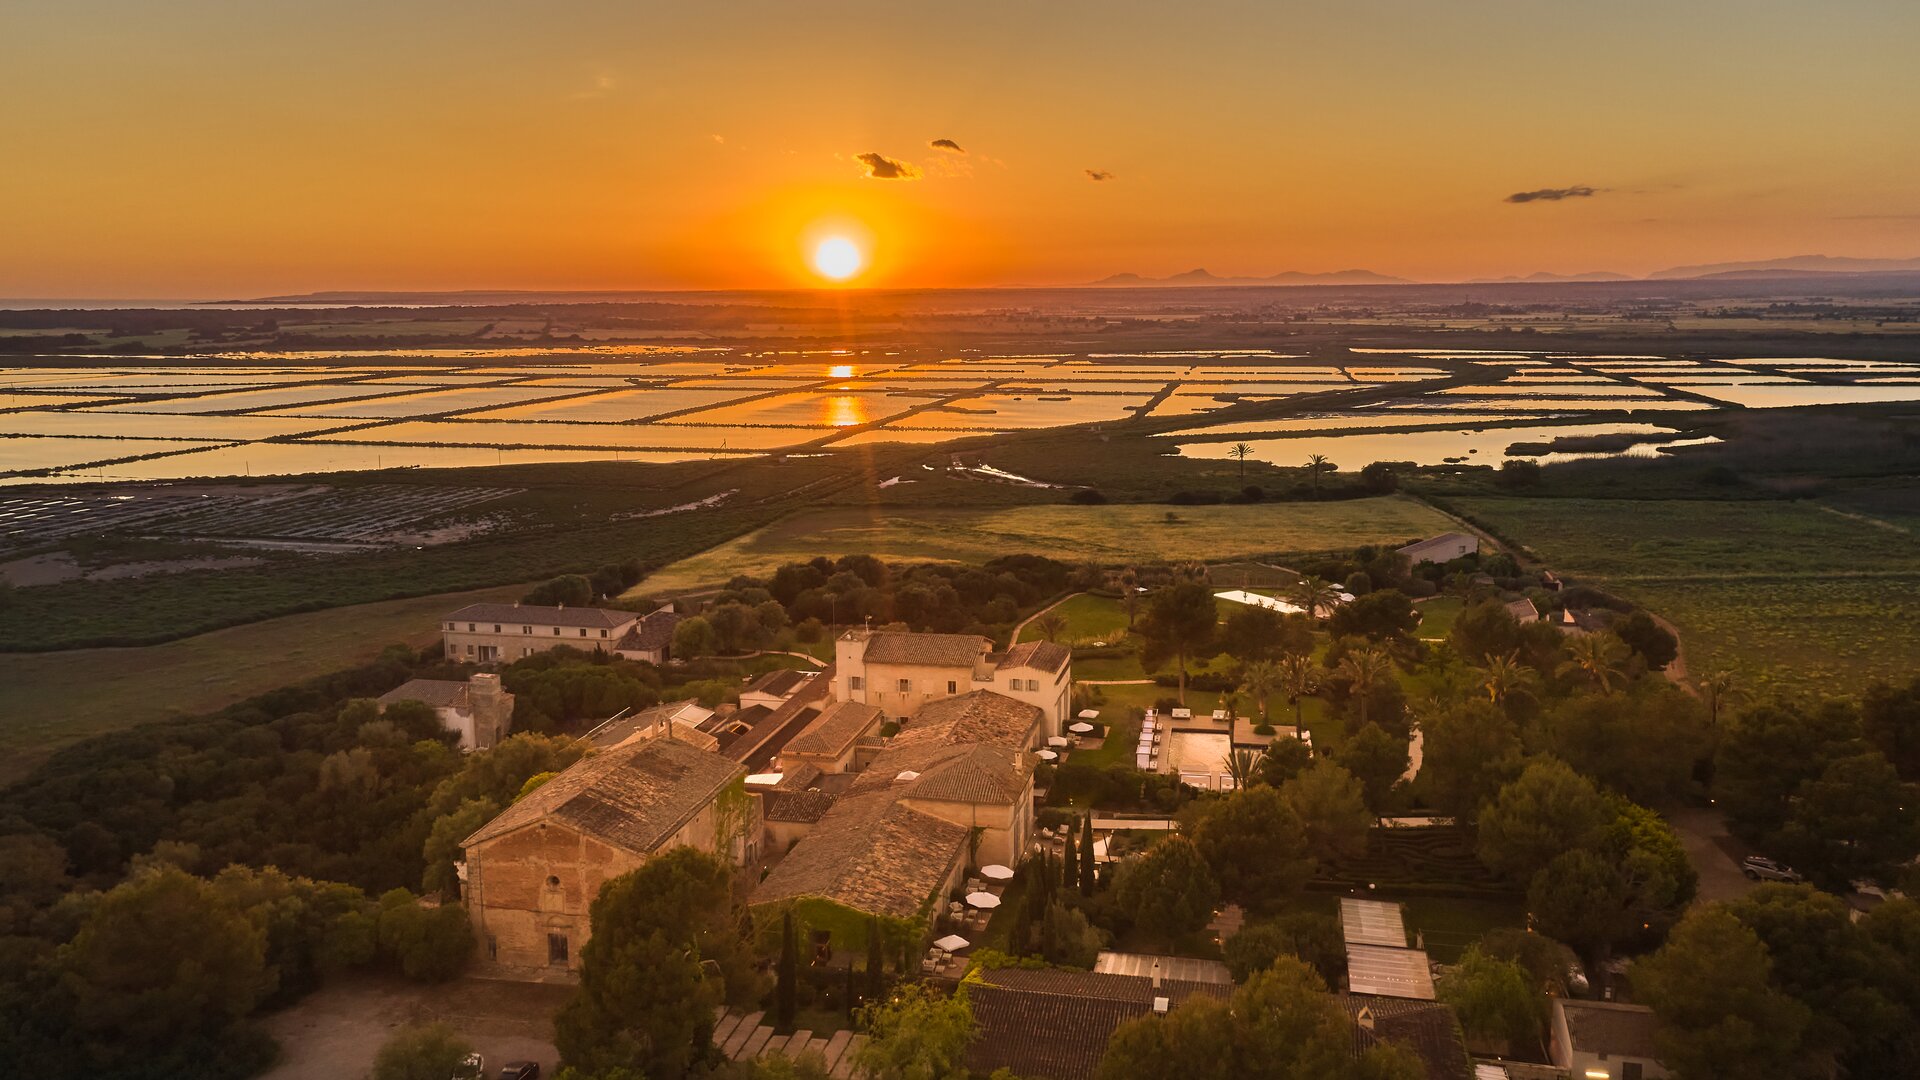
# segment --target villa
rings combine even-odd
[[[445,657],[450,661],[485,664],[507,663],[563,645],[587,651],[611,650],[639,620],[637,613],[606,608],[480,603],[469,605],[444,616],[441,622]]]
[[[412,679],[376,699],[382,709],[401,701],[418,701],[432,708],[446,729],[459,735],[460,750],[470,751],[490,748],[510,731],[515,696],[504,691],[498,674],[478,673],[463,681],[449,680]]]
[[[1400,548],[1397,553],[1406,557],[1410,565],[1417,566],[1424,563],[1445,563],[1479,552],[1479,539],[1473,535],[1457,532],[1448,532]]]
[[[995,652],[989,639],[976,635],[873,631],[855,628],[838,638],[832,696],[837,701],[856,701],[879,708],[889,717],[904,722],[929,702],[986,689],[1040,708],[1044,721],[1042,737],[1059,735],[1069,717],[1071,693],[1070,652],[1065,646],[1046,641],[1018,643],[1004,652]]]

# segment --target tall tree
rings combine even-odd
[[[1179,845],[1160,857],[1161,864],[1174,863],[1190,849],[1201,859],[1209,891],[1216,880],[1225,899],[1259,910],[1282,902],[1302,889],[1312,870],[1303,823],[1279,790],[1266,786],[1255,786],[1234,792],[1221,799],[1192,804],[1181,822],[1185,837],[1176,837],[1155,846],[1150,855],[1178,839]],[[1211,914],[1212,900],[1203,904],[1208,910],[1198,923],[1203,926]],[[1129,860],[1124,869],[1142,860]]]
[[[1655,1037],[1661,1062],[1684,1080],[1747,1080],[1752,1077],[1803,1075],[1802,1037],[1810,1018],[1807,1008],[1771,986],[1772,964],[1760,939],[1722,906],[1708,904],[1685,917],[1658,951],[1632,965],[1631,976],[1638,998],[1653,1009],[1657,1023]]]
[[[1506,713],[1488,703],[1474,701],[1426,714],[1419,723],[1423,733],[1423,765],[1417,781],[1437,808],[1465,823],[1476,819],[1482,805],[1491,801],[1505,784],[1519,775],[1522,767],[1522,749],[1517,725]]]
[[[1181,835],[1164,837],[1145,853],[1121,862],[1113,889],[1117,903],[1131,914],[1137,927],[1153,938],[1169,944],[1204,927],[1212,916],[1220,894],[1208,862],[1194,842]]]
[[[1501,705],[1513,698],[1533,698],[1538,684],[1538,675],[1532,668],[1518,661],[1518,650],[1502,655],[1488,657],[1480,673],[1480,685],[1493,705]]]
[[[1261,726],[1269,723],[1269,697],[1280,685],[1280,675],[1277,666],[1271,661],[1259,660],[1247,663],[1242,672],[1241,691],[1258,707]]]
[[[1331,610],[1337,591],[1333,584],[1316,575],[1306,575],[1298,582],[1293,591],[1293,598],[1305,618],[1316,621],[1325,617]]]
[[[775,1020],[777,1029],[791,1030],[797,1004],[798,952],[791,910],[782,913],[782,930],[781,949],[776,970]]]
[[[1555,759],[1543,758],[1531,761],[1517,779],[1502,788],[1493,803],[1479,814],[1478,856],[1490,869],[1524,883],[1562,852],[1592,844],[1615,815],[1594,785]]]
[[[967,1080],[966,1050],[974,1031],[974,1019],[963,995],[950,996],[925,984],[907,984],[890,999],[871,1004],[861,1011],[869,1040],[852,1054],[856,1073],[876,1080]]]
[[[1365,798],[1365,805],[1375,814],[1383,813],[1387,808],[1393,790],[1408,770],[1410,763],[1410,744],[1407,739],[1389,732],[1377,724],[1370,723],[1363,726],[1341,743],[1333,758],[1359,781]]]
[[[866,979],[865,996],[868,1002],[877,1002],[883,997],[885,990],[885,960],[884,937],[879,919],[871,916],[868,926],[867,935],[868,952],[865,973]]]
[[[1365,648],[1353,650],[1341,659],[1332,674],[1346,684],[1351,699],[1358,703],[1359,721],[1362,726],[1368,724],[1370,701],[1376,688],[1393,676],[1394,666],[1390,657],[1378,649]]]
[[[1279,663],[1278,670],[1279,686],[1288,696],[1293,705],[1296,730],[1303,725],[1304,699],[1317,691],[1319,683],[1319,671],[1310,657],[1302,655],[1284,657]]]
[[[1281,790],[1281,797],[1300,822],[1308,852],[1323,861],[1356,858],[1365,854],[1374,816],[1368,807],[1361,783],[1348,770],[1322,757]]]
[[[1602,632],[1574,636],[1567,643],[1569,659],[1560,665],[1561,674],[1575,674],[1590,682],[1603,694],[1610,694],[1624,684],[1627,676],[1627,664],[1632,652],[1618,637],[1608,632]]]
[[[1454,1008],[1471,1045],[1495,1047],[1502,1054],[1537,1054],[1546,1059],[1547,998],[1532,985],[1529,974],[1517,963],[1493,958],[1474,945],[1462,955],[1457,966],[1441,977],[1436,986],[1438,999]]]
[[[1090,897],[1094,894],[1097,882],[1096,871],[1096,848],[1091,821],[1092,815],[1090,811],[1082,820],[1081,863],[1079,877],[1079,886],[1082,897]]]
[[[1063,864],[1061,870],[1061,883],[1063,888],[1071,889],[1077,886],[1078,868],[1077,847],[1075,830],[1069,825],[1064,838]]]
[[[1246,443],[1240,442],[1232,445],[1227,453],[1238,462],[1240,479],[1244,480],[1245,474],[1245,460],[1253,454],[1253,447]]]
[[[1324,455],[1314,454],[1308,458],[1308,469],[1314,498],[1318,499],[1320,495],[1320,478],[1322,473],[1329,470],[1331,462]]]
[[[1209,588],[1196,582],[1182,582],[1163,589],[1153,595],[1140,629],[1146,645],[1142,652],[1142,662],[1150,670],[1158,667],[1171,657],[1177,664],[1179,700],[1185,704],[1188,663],[1192,658],[1207,654],[1213,644],[1218,615],[1216,602]]]

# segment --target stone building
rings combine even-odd
[[[1071,652],[1064,646],[1049,642],[1022,642],[1001,653],[993,650],[991,640],[977,635],[908,633],[855,628],[838,638],[832,696],[835,700],[857,702],[881,709],[890,718],[905,722],[928,703],[985,689],[1038,707],[1043,715],[1042,737],[1058,735],[1069,720],[1071,705]]]
[[[477,603],[456,610],[441,619],[445,656],[448,660],[471,663],[509,663],[562,645],[589,652],[600,650],[611,652],[640,618],[636,613],[606,608]]]
[[[759,819],[760,800],[745,793],[745,769],[733,760],[675,738],[669,725],[654,737],[633,739],[585,758],[524,797],[464,841],[464,896],[479,943],[481,972],[497,977],[532,980],[570,980],[578,970],[580,949],[591,936],[589,908],[604,882],[634,869],[655,853],[684,844],[743,864],[756,858],[764,827]]]
[[[377,699],[382,708],[400,701],[418,701],[433,708],[446,729],[459,734],[459,745],[463,752],[489,748],[509,733],[515,696],[504,691],[498,674],[478,673],[465,681],[412,679]]]

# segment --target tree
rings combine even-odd
[[[1130,633],[1134,630],[1139,594],[1139,573],[1134,567],[1126,567],[1118,574],[1116,581],[1127,616],[1127,628]]]
[[[555,1018],[555,1042],[567,1064],[590,1071],[635,1066],[655,1080],[681,1080],[711,1059],[715,1007],[731,996],[736,999],[752,996],[752,956],[734,926],[731,902],[732,870],[723,860],[688,847],[678,847],[650,858],[638,868],[605,883],[590,910],[594,934],[581,950],[580,986]]]
[[[1409,642],[1421,619],[1409,596],[1397,590],[1384,589],[1367,593],[1336,609],[1328,621],[1328,631],[1335,636],[1359,635],[1376,642]]]
[[[1179,682],[1179,700],[1184,704],[1189,659],[1206,653],[1212,646],[1218,615],[1215,598],[1207,587],[1195,582],[1182,582],[1163,589],[1152,597],[1140,631],[1145,640],[1141,661],[1150,670],[1160,667],[1170,657],[1177,663]]]
[[[1392,791],[1410,767],[1409,740],[1394,735],[1376,724],[1366,724],[1343,742],[1332,757],[1358,780],[1364,793],[1366,807],[1377,815],[1386,809]]]
[[[1645,610],[1636,610],[1613,626],[1612,630],[1631,651],[1643,659],[1649,671],[1662,671],[1678,657],[1679,643],[1674,634],[1664,628]]]
[[[1920,677],[1916,677],[1903,687],[1877,681],[1869,686],[1862,700],[1862,728],[1865,738],[1890,761],[1905,781],[1920,781]]]
[[[1185,835],[1162,841],[1141,858],[1122,863],[1122,882],[1132,877],[1134,890],[1144,889],[1174,874],[1189,852],[1202,863],[1193,894],[1177,912],[1156,917],[1158,924],[1176,928],[1164,936],[1171,938],[1204,925],[1212,915],[1215,881],[1221,896],[1255,910],[1263,910],[1286,899],[1304,886],[1312,871],[1304,824],[1280,792],[1272,787],[1258,786],[1238,790],[1221,799],[1191,805],[1182,824]],[[1131,909],[1138,904],[1121,892],[1122,903]],[[1161,902],[1160,911],[1177,906],[1170,898]],[[1327,823],[1328,833],[1337,833],[1338,823]],[[1149,870],[1140,866],[1152,859]]]
[[[1229,752],[1223,763],[1233,783],[1235,789],[1242,789],[1258,782],[1264,782],[1264,774],[1262,762],[1263,753],[1246,747],[1236,747]]]
[[[1611,693],[1624,683],[1626,676],[1626,665],[1631,653],[1625,643],[1612,633],[1604,632],[1576,635],[1567,642],[1568,659],[1558,666],[1561,674],[1576,674],[1591,682],[1602,694]]]
[[[1096,871],[1096,850],[1091,821],[1092,815],[1090,812],[1082,818],[1081,859],[1079,879],[1080,894],[1084,897],[1092,897],[1095,891],[1097,882]]]
[[[1734,673],[1723,668],[1705,674],[1699,681],[1699,687],[1707,703],[1710,724],[1718,729],[1724,707],[1738,699],[1742,692]]]
[[[472,931],[465,909],[457,905],[423,906],[407,889],[394,889],[380,897],[377,927],[378,939],[382,950],[393,959],[406,978],[428,982],[442,982],[458,974],[466,965],[474,946]]]
[[[1046,641],[1053,642],[1066,630],[1067,620],[1058,611],[1050,610],[1038,616],[1034,621],[1034,626]]]
[[[1437,998],[1454,1009],[1470,1043],[1492,1047],[1501,1053],[1538,1053],[1543,1060],[1546,1056],[1547,999],[1533,986],[1529,974],[1519,964],[1489,956],[1476,946],[1468,949],[1461,957],[1458,965],[1438,980],[1436,987]]]
[[[1521,733],[1511,717],[1487,701],[1470,701],[1429,715],[1422,720],[1421,771],[1419,778],[1435,808],[1466,823],[1474,820],[1482,804],[1499,795],[1501,786],[1521,774]]]
[[[383,1043],[376,1056],[373,1068],[373,1080],[444,1080],[461,1075],[460,1070],[473,1050],[472,1045],[450,1026],[443,1023],[403,1026]]]
[[[1249,923],[1224,942],[1224,959],[1235,982],[1245,982],[1256,974],[1271,968],[1280,957],[1291,956],[1309,963],[1322,978],[1333,984],[1346,970],[1346,956],[1343,934],[1337,917],[1312,912],[1294,912],[1272,919]]]
[[[92,904],[73,939],[59,950],[57,964],[71,1009],[67,1034],[83,1046],[88,1075],[187,1076],[245,1075],[267,1063],[263,1059],[237,1069],[226,1044],[257,1043],[243,1023],[268,988],[263,931],[223,902],[211,886],[174,867],[151,868],[108,891]]]
[[[1320,479],[1322,472],[1331,470],[1331,463],[1324,455],[1314,454],[1308,458],[1308,469],[1313,495],[1316,500],[1320,497]]]
[[[1427,1074],[1419,1059],[1406,1049],[1379,1041],[1356,1055],[1352,1021],[1311,968],[1297,959],[1283,956],[1271,969],[1256,973],[1226,1001],[1196,993],[1166,1015],[1149,1015],[1125,1022],[1114,1031],[1095,1075],[1096,1080],[1231,1080],[1250,1076],[1271,1080],[1417,1080]]]
[[[798,952],[791,910],[782,912],[782,930],[781,949],[777,965],[775,1001],[775,1023],[777,1028],[783,1030],[791,1029],[797,1005]]]
[[[1319,759],[1281,790],[1281,797],[1299,820],[1308,853],[1321,860],[1353,859],[1365,855],[1374,814],[1369,810],[1361,784],[1348,770],[1323,758]]]
[[[1677,798],[1692,788],[1695,763],[1705,756],[1709,738],[1704,709],[1698,699],[1663,681],[1637,686],[1631,694],[1581,695],[1555,703],[1539,724],[1542,748],[1592,780],[1639,799],[1651,801]]]
[[[529,605],[550,606],[560,605],[581,607],[589,605],[595,596],[591,581],[585,576],[576,573],[553,578],[536,587],[523,597],[522,602]]]
[[[1849,706],[1831,702],[1815,706],[1776,701],[1742,711],[1727,725],[1715,753],[1714,795],[1735,829],[1754,839],[1766,838],[1786,824],[1802,786],[1820,777],[1834,760],[1861,752],[1859,717]]]
[[[1075,831],[1069,827],[1063,839],[1063,863],[1061,871],[1061,884],[1064,889],[1071,889],[1077,884],[1078,852]]]
[[[1358,702],[1359,720],[1362,726],[1367,725],[1370,703],[1375,689],[1393,676],[1394,666],[1390,657],[1382,651],[1370,647],[1352,651],[1339,661],[1333,672],[1334,676],[1346,684],[1350,697]]]
[[[1311,658],[1305,655],[1283,657],[1277,669],[1280,688],[1287,694],[1293,706],[1296,730],[1303,726],[1303,715],[1304,699],[1318,691],[1319,673]]]
[[[1246,459],[1252,455],[1254,451],[1252,446],[1243,442],[1232,444],[1228,451],[1229,455],[1237,460],[1239,468],[1239,478],[1244,480]]]
[[[1311,624],[1304,616],[1283,614],[1273,609],[1252,605],[1236,605],[1236,609],[1226,619],[1221,636],[1226,652],[1250,666],[1254,662],[1307,653],[1312,650],[1313,638]]]
[[[868,953],[865,972],[866,980],[865,997],[868,1002],[878,1002],[885,993],[885,972],[884,937],[878,917],[872,917],[869,921],[867,936]]]
[[[1487,657],[1480,675],[1480,687],[1486,692],[1489,702],[1501,706],[1513,698],[1532,698],[1539,681],[1537,673],[1531,668],[1519,662],[1517,650],[1504,655]]]
[[[1483,666],[1493,656],[1517,655],[1521,646],[1521,626],[1498,600],[1488,600],[1467,607],[1456,618],[1449,632],[1448,639],[1455,652],[1471,663]]]
[[[924,984],[905,985],[891,1000],[868,1005],[861,1013],[869,1038],[865,1045],[853,1052],[854,1071],[877,1080],[967,1080],[966,1051],[974,1030],[974,1020],[963,995],[949,996]]]
[[[672,653],[676,659],[689,660],[713,654],[719,647],[719,638],[712,624],[703,616],[693,616],[682,620],[673,628]]]
[[[1040,929],[1040,952],[1050,964],[1091,969],[1105,942],[1099,930],[1093,927],[1084,913],[1056,900],[1046,908]]]
[[[1896,770],[1878,750],[1867,749],[1830,761],[1818,776],[1799,785],[1785,825],[1775,834],[1774,847],[1817,882],[1833,889],[1846,889],[1856,879],[1891,883],[1900,868],[1920,853],[1920,790],[1900,779]]]
[[[1742,1080],[1758,1076],[1794,1075],[1809,1014],[1805,1006],[1771,987],[1772,962],[1759,938],[1722,906],[1710,905],[1688,913],[1657,952],[1634,963],[1630,973],[1638,998],[1653,1009],[1657,1024],[1655,1037],[1660,1060],[1682,1080]]]
[[[1203,928],[1212,917],[1220,891],[1201,849],[1184,835],[1166,836],[1143,854],[1121,862],[1116,876],[1114,894],[1118,904],[1132,915],[1135,925],[1151,936],[1169,943]],[[1251,839],[1236,830],[1216,829],[1211,842],[1216,851],[1225,850],[1230,839],[1243,842]],[[1236,794],[1231,799],[1266,789]]]
[[[1330,614],[1336,595],[1335,587],[1331,583],[1316,575],[1306,575],[1298,582],[1293,592],[1293,600],[1301,609],[1302,616],[1311,621],[1316,621]]]
[[[1360,472],[1363,484],[1374,494],[1387,494],[1397,490],[1400,481],[1391,464],[1386,462],[1376,461],[1362,468]]]
[[[1279,687],[1280,675],[1277,666],[1270,661],[1258,660],[1246,664],[1242,672],[1241,692],[1258,706],[1261,726],[1269,726],[1269,697]]]
[[[1605,800],[1592,783],[1555,758],[1540,758],[1529,763],[1519,777],[1502,788],[1492,804],[1480,811],[1478,856],[1490,869],[1518,881],[1528,881],[1559,854],[1594,842],[1614,816]]]

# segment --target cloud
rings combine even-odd
[[[1595,196],[1599,190],[1589,186],[1578,185],[1564,188],[1547,188],[1515,193],[1506,197],[1504,201],[1508,203],[1523,204],[1538,201],[1559,201],[1571,198],[1585,198]]]
[[[918,179],[921,173],[910,164],[890,158],[876,152],[867,152],[856,155],[856,159],[866,167],[868,178],[887,180],[909,180]]]
[[[1115,174],[1109,171],[1090,169],[1085,169],[1085,174],[1091,180],[1097,182],[1109,181],[1115,178]]]
[[[945,138],[933,139],[928,145],[932,148],[939,149],[958,154],[966,154],[965,150],[954,140]]]

